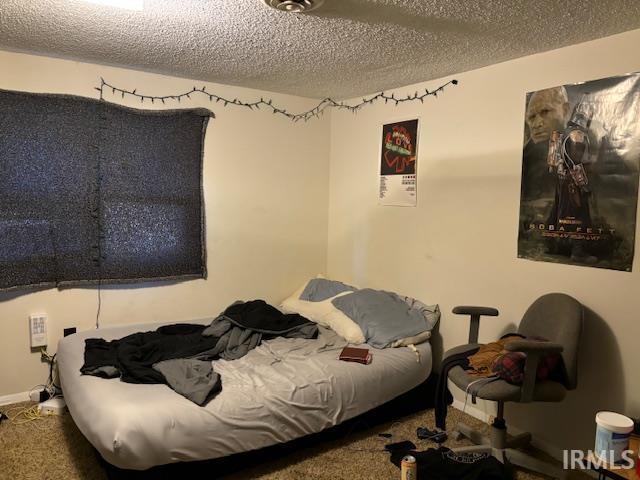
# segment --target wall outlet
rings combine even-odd
[[[42,347],[47,345],[47,316],[43,314],[29,316],[30,338],[31,348],[35,348]]]

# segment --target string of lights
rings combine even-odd
[[[226,98],[206,90],[204,86],[200,88],[195,86],[190,90],[179,94],[158,96],[138,93],[137,89],[129,90],[112,85],[101,78],[100,86],[95,88],[100,94],[100,100],[105,100],[105,94],[120,95],[122,99],[128,96],[138,98],[142,104],[147,101],[165,104],[169,101],[181,102],[184,98],[191,99],[191,95],[202,95],[208,98],[210,102],[220,103],[225,107],[231,105],[247,108],[251,110],[265,108],[276,114],[282,115],[295,122],[302,120],[307,121],[312,118],[319,118],[327,108],[332,108],[348,110],[354,113],[365,106],[382,100],[386,103],[390,102],[396,106],[401,103],[418,101],[422,104],[428,96],[436,96],[450,85],[457,85],[458,81],[453,79],[433,90],[426,89],[404,96],[397,96],[393,93],[389,94],[383,91],[371,96],[362,98],[361,102],[354,104],[350,104],[330,98],[324,98],[316,106],[309,110],[301,113],[291,113],[286,109],[275,105],[271,99],[266,100],[262,98],[252,102],[245,102],[237,98]]]

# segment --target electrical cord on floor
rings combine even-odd
[[[387,441],[382,447],[383,448],[366,448],[348,447],[344,447],[345,450],[353,452],[389,452],[385,448],[390,442]],[[378,436],[379,439],[383,440],[388,440],[388,438],[386,437],[382,437]]]
[[[363,449],[358,448],[354,448],[346,447],[345,450],[353,452],[363,452],[374,453],[379,452],[388,453],[387,449],[381,448],[361,448]]]
[[[40,389],[42,399],[42,391],[46,391],[47,395],[43,398],[48,399],[58,398],[62,396],[62,389],[56,384],[55,377],[55,368],[57,364],[56,358],[57,354],[50,355],[43,347],[40,351],[42,361],[49,363],[49,371],[48,378],[46,383],[37,385],[30,389],[29,396],[31,399],[31,395],[36,389]],[[7,420],[16,425],[21,425],[33,422],[43,418],[40,411],[38,404],[27,407],[20,406],[11,408],[0,413],[0,424],[3,420]]]
[[[394,442],[390,441],[393,437],[393,433],[380,433],[376,436],[379,439],[388,441],[380,448],[364,448],[344,447],[345,450],[355,452],[379,452],[390,453],[385,447]],[[363,424],[368,429],[372,428],[365,420],[359,420],[354,423],[348,431],[343,437],[344,440],[351,435],[354,431],[359,423]],[[397,425],[401,425],[402,423],[398,421],[394,421],[388,430],[392,431]]]
[[[21,407],[14,407],[6,411],[5,416],[12,424],[17,425],[32,424],[35,426],[38,424],[33,422],[44,418],[41,414],[37,404],[27,408]],[[18,411],[15,414],[9,413],[14,411]],[[38,426],[37,429],[43,429]]]

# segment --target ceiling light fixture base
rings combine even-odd
[[[324,2],[324,0],[262,0],[268,6],[279,11],[293,13],[307,13],[320,7]]]

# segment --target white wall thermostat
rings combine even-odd
[[[43,314],[36,315],[31,315],[29,318],[30,333],[31,347],[32,348],[42,347],[47,345],[47,316]]]

